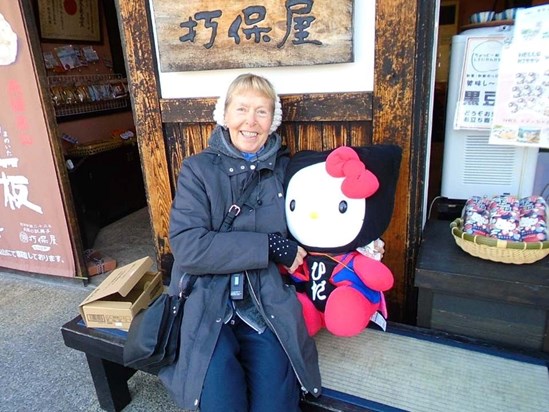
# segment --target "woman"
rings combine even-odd
[[[276,264],[283,264],[291,273],[301,264],[306,252],[294,242],[288,239],[284,213],[283,180],[288,157],[281,149],[281,137],[274,132],[281,122],[280,101],[271,83],[265,78],[249,73],[236,78],[230,85],[226,96],[219,99],[214,115],[218,125],[214,130],[204,151],[184,160],[170,217],[170,244],[175,258],[169,293],[178,293],[181,276],[185,272],[198,275],[192,292],[186,304],[181,339],[180,355],[177,363],[162,370],[159,375],[179,407],[204,412],[233,411],[238,412],[299,411],[300,393],[320,394],[320,378],[316,347],[306,330],[300,306],[293,288],[284,284]],[[228,231],[218,231],[229,209],[255,174],[259,174],[256,186]],[[244,285],[241,299],[230,298],[231,284]]]

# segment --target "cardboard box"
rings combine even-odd
[[[153,263],[152,259],[147,256],[132,263],[116,269],[81,303],[79,308],[83,319],[88,327],[105,328],[116,328],[124,330],[128,330],[133,317],[142,309],[146,308],[148,304],[163,292],[162,276],[160,272],[149,272]]]

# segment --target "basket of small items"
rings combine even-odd
[[[486,197],[475,196],[467,200],[463,210],[462,217],[457,219],[450,224],[452,234],[458,246],[471,255],[496,262],[515,264],[524,264],[533,263],[549,255],[549,245],[546,218],[547,204],[542,196],[533,196],[521,198],[505,195],[506,196]]]

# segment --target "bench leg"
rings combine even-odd
[[[94,384],[100,407],[104,410],[111,412],[119,412],[130,403],[131,397],[128,386],[127,381],[135,372],[135,370],[94,356],[86,353],[87,360]]]

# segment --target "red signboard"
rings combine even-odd
[[[70,277],[75,276],[75,264],[59,185],[45,119],[40,100],[39,87],[34,70],[34,65],[25,31],[19,2],[11,1],[0,4],[0,97],[0,182],[0,266],[29,272]]]

